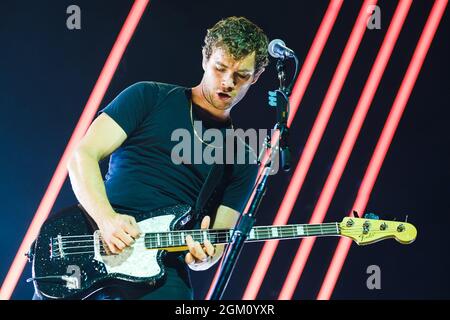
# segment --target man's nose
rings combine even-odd
[[[221,82],[223,90],[226,92],[231,91],[234,89],[235,84],[233,76],[229,74],[225,74],[222,79],[222,82]]]

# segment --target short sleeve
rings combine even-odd
[[[156,105],[158,96],[158,87],[156,83],[152,82],[139,82],[130,86],[124,90],[111,102],[103,109],[99,113],[105,113],[113,119],[125,132],[129,136],[142,122],[150,113],[152,109]]]
[[[247,201],[251,194],[255,183],[258,171],[258,165],[254,164],[239,164],[233,166],[233,172],[231,180],[227,187],[225,188],[221,204],[242,213],[245,208]]]

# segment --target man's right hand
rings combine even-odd
[[[141,231],[134,217],[127,215],[119,214],[114,212],[114,213],[102,219],[98,224],[99,229],[101,234],[104,241],[107,245],[110,251],[115,254],[121,253],[127,246],[131,246],[140,235]]]

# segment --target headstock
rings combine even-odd
[[[410,223],[398,221],[378,220],[377,216],[373,214],[366,214],[364,218],[350,217],[344,218],[340,224],[341,235],[351,238],[359,245],[364,245],[371,244],[375,242],[390,238],[395,238],[399,243],[406,244],[412,243],[416,239],[417,233],[417,229]]]

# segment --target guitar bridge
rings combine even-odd
[[[62,237],[60,234],[55,238],[51,238],[50,241],[50,258],[53,259],[60,258],[64,258],[65,254],[62,241]]]

